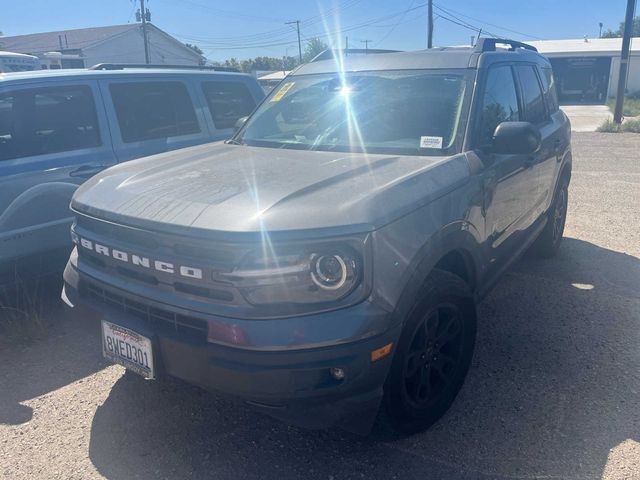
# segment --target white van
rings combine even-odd
[[[40,61],[38,57],[30,55],[4,51],[0,51],[0,73],[40,70],[41,68]]]

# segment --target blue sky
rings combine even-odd
[[[262,55],[277,56],[297,54],[295,28],[283,22],[300,19],[303,39],[321,35],[336,41],[348,35],[350,48],[362,48],[365,40],[370,40],[369,47],[407,50],[424,48],[426,44],[426,0],[235,0],[226,2],[206,0],[147,0],[154,24],[182,40],[199,45],[210,59],[217,60],[233,57],[242,59]],[[488,33],[524,40],[593,37],[598,35],[598,22],[604,23],[604,29],[615,29],[624,16],[626,0],[435,0],[434,44],[439,45],[468,44],[474,28],[481,28]],[[138,0],[6,0],[0,0],[0,32],[9,35],[135,22],[134,13]]]

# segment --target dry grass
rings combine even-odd
[[[46,278],[25,280],[17,279],[13,284],[0,287],[0,343],[13,344],[27,344],[41,338],[47,333],[48,319],[51,313],[59,308],[59,281]]]
[[[598,132],[611,133],[619,133],[623,132],[640,133],[640,119],[630,119],[625,121],[621,124],[618,124],[609,119],[608,119],[599,126],[597,130]]]

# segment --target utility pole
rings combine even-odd
[[[348,50],[349,46],[348,36],[346,36],[345,39],[345,50]]]
[[[284,24],[288,25],[296,24],[298,43],[299,55],[299,62],[302,63],[302,52],[301,48],[300,29],[300,20],[294,20],[296,21],[286,22]]]
[[[619,74],[614,115],[614,122],[618,124],[622,123],[622,116],[624,97],[626,87],[628,68],[630,45],[632,30],[634,13],[636,0],[627,0],[627,4],[622,44],[621,56]]]
[[[430,49],[433,47],[433,0],[428,0],[427,31],[427,48]]]
[[[145,59],[145,63],[148,64],[150,63],[149,55],[148,38],[147,31],[146,16],[146,12],[144,4],[144,0],[140,0],[140,4],[141,8],[140,13],[141,13],[141,17],[143,36],[144,47]]]
[[[362,41],[360,42],[365,44],[365,54],[368,53],[368,43],[372,42],[372,40],[366,39],[364,40],[360,40]]]
[[[599,22],[599,38],[602,38],[602,33],[603,23],[601,22]]]

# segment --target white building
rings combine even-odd
[[[552,64],[561,102],[570,103],[580,102],[597,103],[604,103],[607,99],[616,95],[620,64],[622,38],[603,38],[589,39],[582,39],[533,41],[526,42],[536,47],[540,53],[548,57]],[[640,37],[632,38],[627,85],[627,93],[640,92]]]
[[[141,23],[59,31],[4,37],[0,37],[0,49],[15,52],[35,55],[41,58],[43,65],[54,65],[54,68],[79,68],[88,67],[100,63],[145,63],[143,36]],[[181,42],[152,24],[147,24],[150,59],[151,64],[197,65],[205,59]]]

